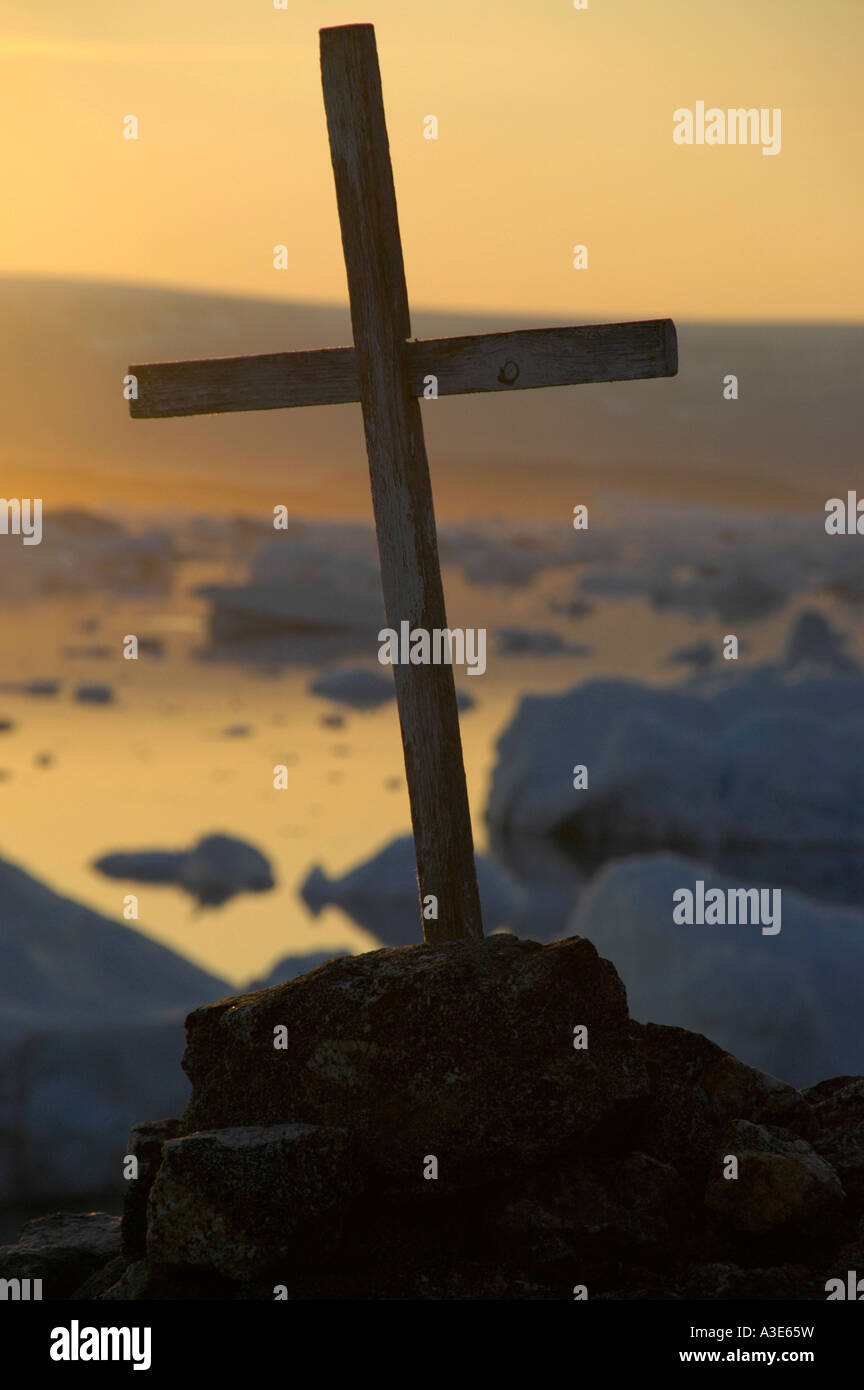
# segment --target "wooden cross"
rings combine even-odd
[[[373,26],[364,23],[320,30],[322,80],[350,300],[354,347],[132,366],[138,394],[129,407],[134,418],[162,417],[354,402],[362,406],[387,624],[399,633],[402,620],[428,632],[447,628],[431,489],[418,396],[424,395],[424,379],[435,376],[439,396],[670,376],[677,372],[677,340],[672,320],[535,330],[413,341],[376,46]],[[438,919],[422,920],[426,942],[483,936],[452,665],[394,665],[421,899],[436,896]]]

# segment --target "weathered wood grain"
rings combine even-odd
[[[405,360],[410,395],[423,397],[426,377],[435,376],[439,396],[642,379],[674,375],[677,371],[677,341],[673,321],[665,319],[621,324],[605,324],[406,341]],[[138,382],[138,399],[130,402],[131,415],[139,419],[359,402],[360,396],[354,347],[330,349],[130,366]]]
[[[135,365],[127,370],[137,378],[138,398],[130,401],[130,414],[135,418],[160,418],[315,405],[329,405],[360,401],[354,347]]]
[[[493,334],[413,341],[407,345],[409,381],[413,396],[422,396],[424,377],[430,374],[437,376],[439,396],[618,381],[673,375],[677,372],[677,341],[672,320],[655,320],[643,322],[525,330]]]
[[[672,376],[677,372],[677,338],[672,320],[545,329],[425,340],[411,340],[409,311],[374,32],[370,24],[321,29],[322,82],[350,296],[354,347],[132,366],[138,393],[129,405],[132,417],[146,418],[361,402],[388,625],[398,631],[403,622],[428,632],[447,628],[430,482],[418,400],[431,376],[430,393],[441,396]],[[483,936],[452,666],[443,665],[394,666],[421,897],[436,896],[439,916],[422,920],[426,941]]]
[[[370,24],[321,29],[320,38],[323,90],[350,298],[358,384],[363,414],[387,624],[398,630],[402,620],[428,631],[447,628],[431,490],[419,404],[409,392],[404,341],[410,336],[409,310],[374,31]],[[421,920],[426,941],[482,937],[482,924],[452,665],[394,665],[394,669],[421,897],[436,896],[438,919]]]

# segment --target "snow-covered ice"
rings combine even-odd
[[[560,695],[526,697],[500,739],[487,810],[495,852],[533,898],[540,887],[545,894],[538,924],[545,939],[567,891],[577,904],[565,929],[589,936],[624,977],[635,1017],[701,1030],[748,1061],[802,1085],[839,1072],[855,1073],[864,1066],[864,1020],[854,998],[858,973],[864,964],[864,918],[861,913],[860,871],[864,856],[864,678],[843,634],[817,609],[796,614],[776,663],[748,669],[725,662],[670,689],[617,679],[591,680]],[[782,888],[783,926],[778,937],[763,937],[758,928],[675,926],[672,893],[700,878],[713,886]],[[587,767],[588,787],[573,787],[576,767]],[[520,934],[532,935],[530,918],[517,923]]]
[[[373,856],[340,877],[329,877],[318,864],[310,870],[300,889],[305,903],[316,916],[326,906],[336,905],[385,945],[393,946],[415,944],[420,937],[420,916],[415,851],[411,835],[396,838]],[[486,856],[476,855],[475,860],[486,933],[507,922],[518,908],[521,896],[505,875]]]
[[[310,691],[337,704],[359,710],[374,709],[395,699],[396,692],[392,674],[363,667],[344,667],[324,672],[313,679],[308,686]]]
[[[584,656],[590,654],[591,648],[583,644],[573,644],[554,631],[522,627],[502,627],[495,631],[498,654],[510,656],[556,656],[561,655]]]
[[[574,533],[571,553],[583,564],[576,582],[569,578],[549,605],[554,611],[587,598],[626,599],[641,598],[658,610],[680,611],[698,620],[713,616],[731,624],[752,622],[779,611],[796,596],[824,594],[855,604],[864,599],[856,537],[828,536],[824,530],[825,515],[819,511],[773,512],[599,493],[591,509],[591,530]],[[592,553],[592,544],[609,535],[615,538],[614,554]]]
[[[44,515],[42,540],[39,545],[24,547],[0,546],[0,584],[6,599],[25,599],[38,596],[102,591],[132,595],[164,594],[170,591],[176,557],[174,537],[167,528],[138,532],[130,530],[117,520],[75,509],[54,511],[47,509]]]
[[[673,688],[657,688],[622,679],[592,680],[562,694],[525,697],[500,740],[486,814],[493,827],[508,834],[559,835],[575,846],[610,854],[620,850],[669,847],[714,851],[729,847],[774,846],[788,850],[864,850],[864,680],[823,621],[812,622],[804,616],[796,621],[781,663],[741,672],[722,662],[725,670]],[[587,767],[588,787],[574,788],[573,769]]]
[[[658,854],[610,861],[586,888],[567,926],[570,933],[587,937],[614,964],[626,985],[631,1014],[635,1019],[684,1027],[704,1034],[745,1061],[801,1087],[830,1076],[864,1072],[864,1013],[860,1006],[860,983],[864,969],[864,914],[856,910],[823,904],[784,887],[782,891],[782,925],[778,935],[763,935],[759,925],[676,925],[673,920],[673,892],[702,880],[707,888],[759,887],[765,880],[734,879],[716,873],[709,865],[673,854]]]
[[[273,636],[326,634],[333,638],[374,637],[385,620],[374,534],[368,526],[311,524],[297,525],[260,545],[253,555],[246,583],[207,586],[197,591],[211,602],[209,632],[214,643],[246,641]]]
[[[192,1009],[231,994],[231,986],[139,932],[60,895],[16,866],[0,861],[0,1197],[86,1193],[116,1186],[128,1129],[144,1115],[179,1115],[189,1090],[180,1067],[184,1044],[183,1018]]]
[[[528,588],[543,570],[560,566],[573,566],[580,558],[574,551],[567,531],[559,527],[539,522],[518,526],[511,523],[486,520],[469,523],[451,522],[438,527],[439,551],[442,565],[457,566],[470,582],[479,587],[500,586],[512,589]],[[613,542],[604,541],[603,555],[614,554]],[[593,535],[589,544],[596,545]]]

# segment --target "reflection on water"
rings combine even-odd
[[[319,595],[305,592],[300,546],[295,589],[249,593],[248,561],[267,529],[215,525],[185,527],[185,539],[149,583],[136,559],[131,584],[115,532],[100,552],[118,579],[98,573],[65,588],[49,565],[50,592],[33,592],[0,614],[0,799],[4,813],[0,856],[72,899],[163,942],[217,976],[213,991],[291,977],[310,958],[421,940],[399,722],[394,700],[365,710],[351,704],[355,680],[325,681],[326,699],[313,691],[322,672],[341,664],[377,672],[377,632],[361,637],[351,624],[368,601],[339,603],[331,632],[309,632],[303,615],[321,618]],[[848,967],[848,935],[789,903],[789,926],[779,938],[754,937],[756,955],[727,935],[670,937],[670,889],[706,867],[743,880],[803,888],[826,902],[856,903],[859,855],[839,847],[790,854],[781,847],[698,850],[699,864],[646,864],[634,854],[673,846],[626,838],[619,812],[605,817],[604,844],[570,832],[545,840],[504,833],[484,820],[494,766],[510,768],[517,793],[526,777],[568,781],[581,736],[568,712],[548,744],[549,765],[527,752],[521,762],[497,746],[524,696],[566,692],[588,678],[623,677],[658,686],[679,683],[684,666],[717,668],[729,618],[710,615],[720,593],[713,569],[672,565],[665,532],[655,556],[598,540],[585,549],[586,565],[563,565],[560,535],[546,571],[533,548],[520,542],[514,566],[505,541],[450,540],[444,575],[450,624],[489,631],[487,671],[477,678],[457,669],[463,746],[486,926],[545,941],[579,929],[615,962],[639,1016],[702,1029],[751,1060],[791,1076],[848,1069],[860,1039],[835,1025],[858,971]],[[105,1185],[133,1121],[180,1110],[182,1018],[153,1018],[153,968],[142,962],[130,990],[142,1009],[122,1039],[104,1017],[75,1039],[49,1015],[21,1043],[32,1064],[24,1075],[12,1051],[4,1087],[18,1098],[6,1121],[9,1154],[0,1145],[0,1191],[56,1190],[61,1177],[71,1194]],[[850,633],[849,658],[862,657],[862,643],[851,634],[856,609],[829,595],[822,575],[808,594],[797,559],[783,581],[787,604],[742,625],[742,670],[778,657],[797,609],[819,607]],[[222,851],[238,842],[263,854],[268,874],[229,872]],[[48,935],[73,918],[92,943],[88,919],[54,900],[39,916]],[[75,968],[57,964],[49,948],[37,967],[75,996]],[[17,941],[21,971],[34,941],[21,908]],[[579,597],[591,553],[600,570],[590,604]],[[131,850],[133,863],[109,859],[115,878],[96,871],[96,861]],[[207,590],[229,606],[229,620],[215,622]],[[111,695],[100,703],[74,696],[95,684]],[[249,602],[257,609],[253,633],[236,616]],[[139,637],[139,660],[122,659],[130,634]],[[136,961],[151,959],[130,934]],[[217,853],[195,859],[202,841]],[[43,1161],[49,1132],[53,1169]],[[342,593],[347,570],[329,588]]]
[[[242,584],[245,559],[180,555],[169,592],[131,594],[102,589],[32,598],[0,614],[0,659],[6,680],[0,698],[0,784],[4,805],[2,854],[64,893],[119,919],[127,892],[139,893],[138,928],[185,953],[206,968],[239,984],[264,973],[283,955],[305,951],[370,949],[386,939],[420,939],[419,913],[376,928],[374,910],[353,916],[330,904],[314,917],[297,891],[315,864],[334,877],[362,863],[411,827],[395,703],[370,711],[340,710],[308,690],[314,676],[347,651],[332,639],[282,633],[261,636],[255,643],[214,644],[203,588]],[[562,691],[591,676],[616,674],[668,685],[681,679],[667,654],[695,638],[721,646],[723,623],[649,605],[641,597],[595,601],[571,614],[553,598],[568,575],[558,566],[522,586],[468,582],[461,568],[445,568],[449,622],[461,627],[554,629],[564,641],[591,649],[588,655],[501,654],[491,640],[487,672],[473,679],[457,671],[457,684],[476,701],[461,717],[464,753],[477,849],[488,847],[483,813],[498,739],[524,694]],[[217,910],[195,912],[176,888],[107,881],[90,867],[99,856],[132,846],[182,849],[210,833],[230,834],[259,847],[272,864],[277,887],[266,894],[241,894]],[[492,855],[528,897],[513,916],[520,932],[544,938],[556,934],[597,859],[570,857],[551,847],[495,843]],[[790,864],[779,849],[764,872],[849,902],[858,869],[842,853],[799,856]],[[781,613],[747,625],[747,664],[771,658],[780,650],[796,600]],[[115,698],[103,706],[76,702],[73,693],[97,675]],[[123,640],[130,633],[145,639],[138,662],[122,660]],[[275,766],[287,768],[286,790],[273,789]],[[375,639],[364,656],[375,669]],[[724,861],[744,873],[741,856]]]

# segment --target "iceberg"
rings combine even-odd
[[[300,889],[304,902],[316,917],[326,906],[337,905],[359,925],[387,946],[415,945],[421,938],[416,862],[413,837],[409,835],[394,840],[370,858],[340,877],[331,878],[317,865],[310,870]],[[476,855],[475,861],[486,934],[509,920],[519,907],[520,895],[507,877],[486,856]]]
[[[241,891],[261,892],[273,889],[275,882],[270,864],[260,851],[240,840],[223,834],[213,834],[203,838],[192,848],[184,851],[156,850],[112,852],[93,862],[93,868],[108,877],[150,883],[173,884],[196,898],[200,906],[220,906]]]
[[[859,1074],[864,1070],[864,1015],[860,1007],[860,981],[864,965],[864,915],[856,910],[819,903],[791,889],[782,889],[782,930],[776,935],[763,935],[758,927],[743,925],[676,925],[673,920],[673,893],[701,881],[721,889],[758,886],[765,882],[720,875],[708,865],[672,853],[632,857],[607,863],[590,883],[569,920],[568,932],[589,938],[601,954],[613,961],[625,984],[632,1016],[638,1020],[680,1026],[703,1034],[752,1065],[803,1088],[827,1076]]]
[[[843,639],[818,615],[801,614],[794,622],[781,663],[740,672],[730,668],[666,689],[620,679],[592,680],[559,695],[525,697],[501,737],[487,805],[487,820],[499,835],[553,836],[579,850],[601,854],[664,847],[699,851],[754,847],[857,852],[864,846],[864,675],[845,651]],[[572,773],[578,765],[587,768],[587,785],[575,788]]]
[[[183,1018],[191,1009],[230,995],[232,986],[139,932],[52,891],[22,869],[0,859],[0,1198],[83,1194],[122,1186],[120,1177],[128,1130],[143,1114],[179,1115],[189,1091],[180,1067],[184,1044]]]

